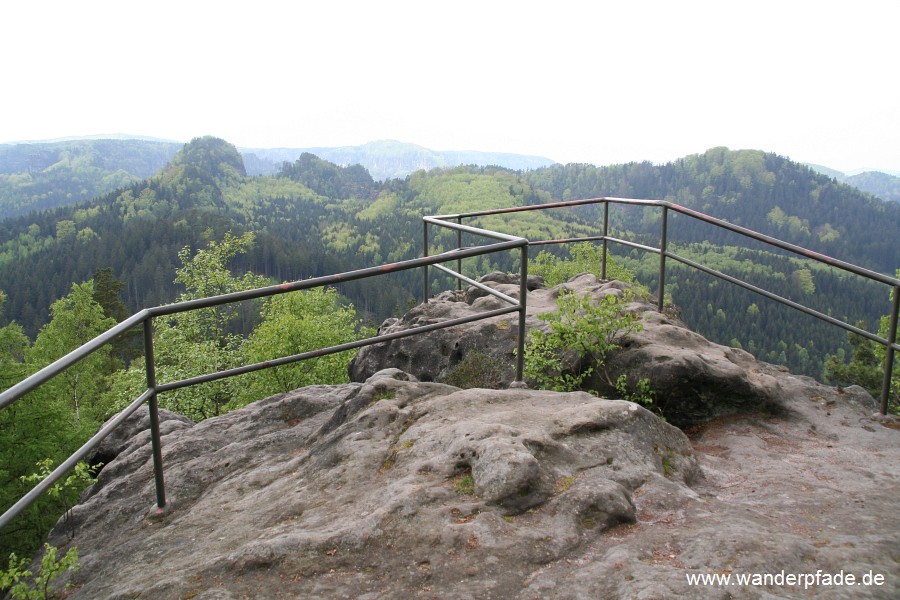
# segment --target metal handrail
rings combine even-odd
[[[352,271],[260,288],[144,309],[15,385],[0,393],[0,411],[53,377],[139,325],[143,325],[147,389],[126,408],[110,420],[74,453],[0,516],[0,530],[58,481],[144,403],[148,404],[157,501],[155,510],[161,513],[167,507],[163,471],[157,397],[160,393],[317,357],[441,329],[514,312],[519,312],[519,339],[524,339],[525,293],[517,300],[505,295],[500,295],[510,306],[463,317],[416,327],[405,331],[379,335],[348,343],[172,382],[157,384],[153,343],[153,318],[226,304],[341,283],[434,265],[444,270],[439,263],[520,248],[523,278],[527,276],[527,239],[466,226],[468,232],[499,240],[499,242]],[[519,382],[522,378],[522,369],[519,365],[516,376]]]
[[[602,242],[602,279],[606,277],[608,243],[612,242],[660,255],[658,309],[663,310],[667,257],[796,309],[883,345],[886,351],[880,413],[886,414],[895,351],[900,351],[897,341],[898,313],[900,309],[900,280],[832,258],[667,201],[604,197],[588,199],[428,217],[423,218],[424,246],[423,257],[364,269],[289,283],[160,306],[143,310],[17,384],[0,393],[0,411],[48,380],[139,325],[143,325],[147,379],[147,389],[124,410],[108,422],[77,451],[68,458],[0,517],[1,529],[67,473],[79,460],[83,460],[99,443],[144,403],[148,403],[158,512],[166,508],[157,400],[159,393],[282,365],[514,312],[519,313],[516,381],[523,381],[523,371],[527,293],[527,262],[529,245],[556,244],[589,240]],[[182,380],[160,384],[156,382],[153,342],[153,319],[157,317],[362,279],[417,268],[423,268],[423,302],[428,302],[429,290],[428,266],[433,266],[458,280],[483,289],[510,305],[475,315],[417,327],[401,332],[374,336],[366,339]],[[892,287],[893,299],[886,339],[678,255],[667,249],[668,210],[674,211],[719,227]],[[464,218],[585,205],[604,204],[603,235],[576,238],[530,241],[524,238],[461,224]],[[520,248],[520,287],[518,300],[482,285],[461,274],[463,258]],[[616,204],[659,207],[662,211],[660,244],[659,248],[609,236],[609,204]],[[451,229],[457,232],[457,248],[429,257],[428,225]],[[468,248],[461,247],[463,232],[495,239],[496,243]],[[457,260],[456,271],[439,264]]]
[[[659,255],[659,286],[657,292],[657,307],[661,312],[664,305],[666,262],[669,258],[780,303],[850,332],[860,335],[885,347],[885,359],[880,404],[880,414],[887,414],[895,350],[900,352],[900,346],[897,342],[898,314],[900,310],[900,279],[833,258],[668,201],[611,197],[601,197],[534,205],[442,215],[433,219],[447,223],[452,219],[459,223],[466,218],[588,205],[604,204],[603,235],[553,240],[528,241],[530,245],[554,244],[587,241],[602,241],[602,262],[601,279],[606,277],[608,241]],[[889,315],[888,337],[884,338],[796,302],[773,293],[669,251],[667,247],[668,214],[670,210],[712,225],[796,254],[804,258],[843,270],[892,287],[892,304]],[[617,204],[660,208],[662,212],[660,238],[660,247],[654,247],[609,236],[609,204]]]

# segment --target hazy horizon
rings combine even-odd
[[[857,3],[763,0],[748,5],[702,0],[608,3],[460,0],[451,4],[392,0],[308,4],[261,0],[255,3],[162,0],[148,5],[101,0],[88,4],[51,0],[4,5],[0,49],[8,56],[6,93],[0,96],[0,140],[42,140],[116,133],[183,141],[211,134],[243,148],[356,146],[389,138],[437,150],[471,150],[541,156],[563,163],[618,164],[645,160],[660,164],[712,148],[757,149],[844,172],[862,169],[900,172],[900,81],[896,77],[895,25],[900,19],[900,3],[890,0],[861,0]]]
[[[235,145],[238,149],[247,151],[261,150],[325,148],[360,147],[373,143],[388,141],[417,146],[436,152],[469,152],[510,154],[529,157],[546,159],[562,164],[567,164],[557,160],[550,156],[539,154],[523,154],[515,152],[496,151],[490,149],[462,148],[430,148],[414,142],[394,139],[380,139],[349,146],[302,146],[248,147]],[[16,140],[0,142],[1,145],[53,143],[72,141],[98,139],[129,139],[144,140],[153,142],[183,144],[187,143],[191,140],[181,140],[167,139],[146,135],[135,135],[120,133],[76,136],[69,136],[48,139]],[[844,170],[827,165],[806,162],[797,160],[792,157],[786,157],[795,162],[826,168],[841,172],[844,176],[851,176],[865,172],[880,172],[900,178],[900,170],[896,170],[867,166],[859,167],[849,170]],[[676,157],[668,161],[660,162],[649,161],[655,164],[663,164],[685,157]],[[753,148],[748,150],[761,150],[765,152],[772,152],[784,156],[776,151],[759,148]],[[603,165],[595,163],[588,163],[597,166],[607,166],[620,163],[607,163]],[[704,153],[708,148],[701,151],[690,153],[684,156]],[[731,150],[741,150],[743,149],[729,148]]]

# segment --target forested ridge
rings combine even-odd
[[[99,195],[149,177],[164,167],[181,148],[182,144],[129,139],[86,139],[69,141],[11,144],[0,144],[0,219],[93,199]]]
[[[842,260],[892,275],[900,264],[900,246],[895,242],[900,228],[900,204],[881,200],[773,153],[716,148],[663,165],[640,163],[602,167],[587,165],[556,166],[526,174],[531,184],[561,198],[612,196],[664,199]],[[820,377],[827,353],[842,355],[848,350],[845,334],[802,314],[669,260],[667,288],[689,326],[719,342],[743,347],[764,360],[786,365],[796,371]],[[669,250],[851,323],[862,321],[869,330],[878,330],[878,317],[889,310],[888,289],[855,276],[772,249],[738,235],[677,214],[669,222]],[[615,210],[611,216],[612,229],[623,237],[656,246],[660,238],[659,210],[650,209]],[[658,257],[634,251],[623,254],[621,261],[638,274],[638,279],[654,288],[658,275]],[[598,208],[580,209],[589,218],[601,219]]]
[[[206,136],[186,144],[152,175],[83,201],[0,220],[0,389],[4,389],[144,307],[399,261],[422,255],[422,216],[541,204],[568,199],[607,196],[665,199],[889,275],[900,271],[900,204],[882,201],[775,154],[717,148],[664,165],[640,163],[602,167],[572,164],[525,171],[471,166],[416,171],[407,177],[378,182],[360,165],[339,166],[307,152],[283,165],[276,175],[250,176],[239,150],[223,140]],[[409,270],[383,279],[341,284],[337,289],[252,303],[230,311],[197,312],[156,324],[157,367],[162,382],[357,339],[386,317],[403,312],[423,296],[421,273]],[[878,386],[878,352],[836,329],[669,260],[666,287],[670,310],[680,312],[689,327],[721,343],[742,347],[761,358],[819,378],[827,366],[836,382]],[[141,390],[144,376],[135,340],[125,338],[0,414],[0,448],[18,450],[0,453],[0,509],[26,490],[20,478],[37,469],[37,459],[60,460]],[[669,250],[876,332],[889,308],[887,288],[720,231],[681,215],[670,216]],[[346,378],[346,357],[308,367],[285,368],[166,395],[167,406],[199,420],[270,394],[314,382]],[[602,207],[585,206],[480,218],[467,223],[539,240],[600,234]],[[659,245],[660,213],[657,208],[611,208],[610,234],[654,246]],[[30,510],[20,529],[2,532],[0,550],[32,547],[68,501],[64,493]],[[613,256],[651,290],[657,286],[658,256],[611,245]],[[492,270],[516,270],[517,252],[465,260],[464,273],[475,278]],[[455,247],[455,234],[432,229],[429,254]],[[431,294],[452,284],[434,273]],[[52,441],[33,435],[35,429],[60,432]],[[466,234],[463,246],[484,242]],[[547,246],[545,251],[564,255],[563,247]]]
[[[82,138],[73,140],[0,144],[0,219],[87,200],[154,175],[174,157],[184,144],[159,140],[119,138],[109,139]],[[350,147],[239,149],[248,174],[273,176],[279,173],[284,162],[294,162],[301,154],[308,153],[341,166],[361,165],[378,181],[403,178],[415,171],[469,165],[494,165],[518,171],[542,169],[553,165],[553,161],[543,157],[491,152],[459,151],[436,151],[413,144],[389,140],[383,140]],[[900,201],[900,178],[893,174],[871,171],[850,175],[818,165],[807,165],[816,172],[885,200]]]
[[[88,201],[0,221],[0,287],[8,296],[3,322],[17,321],[31,337],[47,320],[49,304],[67,293],[72,283],[89,280],[97,269],[108,268],[125,283],[121,296],[129,311],[171,301],[179,292],[172,279],[180,248],[197,247],[228,232],[255,231],[257,243],[233,265],[282,281],[321,275],[410,258],[421,254],[421,216],[601,196],[665,199],[837,258],[892,275],[900,263],[900,203],[885,202],[775,154],[717,148],[667,164],[634,163],[601,167],[574,163],[521,172],[495,167],[459,167],[417,172],[405,178],[377,182],[359,165],[340,167],[307,153],[284,165],[276,176],[247,176],[241,156],[233,146],[215,138],[201,138],[183,147],[170,163],[154,175]],[[819,376],[826,354],[849,349],[841,332],[795,316],[770,302],[671,262],[666,288],[689,324],[719,342],[738,344],[762,357]],[[668,224],[670,249],[785,296],[874,329],[888,306],[884,288],[770,249],[677,214]],[[600,206],[483,219],[480,224],[535,239],[594,233],[602,218]],[[419,277],[410,273],[397,276],[391,285],[348,284],[342,291],[375,321],[401,311],[421,295]],[[611,233],[651,245],[659,245],[659,211],[654,209],[612,209]],[[651,289],[656,287],[657,256],[614,248],[614,253]],[[512,268],[511,264],[488,264],[482,258],[472,269]],[[436,241],[452,245],[450,236]]]
[[[154,175],[169,162],[182,147],[182,143],[145,139],[112,138],[83,138],[70,140],[0,144],[0,219],[85,201]],[[240,149],[247,174],[273,176],[279,173],[284,162],[294,162],[303,154],[312,154],[336,164],[346,166],[363,165],[375,179],[382,180],[403,177],[417,170],[456,166],[463,164],[498,165],[518,170],[538,168],[552,165],[553,161],[547,158],[514,154],[467,151],[435,151],[414,144],[383,140],[350,147],[308,148]]]
[[[894,172],[888,173],[876,171],[864,171],[851,175],[818,165],[807,165],[816,171],[843,183],[847,183],[865,192],[885,200],[900,202],[900,173]]]

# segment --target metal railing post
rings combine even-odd
[[[886,416],[888,408],[894,359],[894,350],[893,346],[896,342],[897,337],[898,315],[900,312],[900,286],[895,286],[892,291],[893,298],[892,307],[892,312],[889,319],[885,357],[884,373],[881,397],[880,413]]]
[[[603,229],[602,252],[601,280],[606,280],[607,266],[607,247],[608,243],[607,241],[609,217],[609,203],[607,200],[604,204],[604,218]]]
[[[157,502],[157,510],[162,511],[166,505],[165,486],[164,482],[157,395],[156,389],[157,385],[155,370],[155,362],[153,344],[153,330],[152,317],[148,317],[144,322],[144,334],[145,356],[147,387],[151,392],[148,400],[153,460]]]
[[[527,291],[528,265],[528,245],[524,244],[521,248],[520,285],[518,335],[517,344],[516,367],[516,381],[521,383],[524,379],[524,369],[526,326]]]
[[[428,302],[429,290],[428,265],[423,265],[423,304]],[[429,246],[428,231],[428,222],[423,220],[423,257],[428,257]]]
[[[457,249],[462,249],[462,231],[458,229],[456,233],[457,233]],[[461,258],[457,260],[457,272],[462,274],[462,260]],[[457,278],[457,289],[458,291],[462,290],[462,280]],[[457,217],[457,224],[462,225],[462,217]]]
[[[668,207],[663,205],[662,210],[661,241],[660,246],[659,280],[658,299],[658,310],[662,313],[664,306],[665,282],[665,273],[667,246],[667,227]]]

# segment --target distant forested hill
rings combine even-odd
[[[148,177],[81,203],[0,221],[0,288],[7,296],[3,320],[20,322],[31,337],[47,321],[49,304],[67,293],[72,283],[90,279],[97,269],[107,268],[124,283],[122,297],[130,311],[171,301],[180,291],[173,283],[178,251],[185,246],[197,248],[226,233],[256,232],[256,246],[232,265],[237,269],[250,269],[280,282],[397,261],[422,255],[421,216],[525,205],[605,195],[666,199],[865,267],[892,274],[900,267],[900,203],[884,202],[775,154],[718,148],[664,165],[641,163],[603,167],[573,164],[523,170],[466,166],[416,171],[407,177],[378,181],[362,166],[341,166],[310,153],[302,153],[269,176],[248,175],[247,160],[234,146],[216,138],[200,138],[182,147],[163,168]],[[819,375],[826,355],[849,351],[845,334],[670,261],[667,290],[690,326],[715,340],[739,346],[804,373]],[[670,249],[755,284],[853,322],[862,319],[871,330],[889,309],[886,290],[835,271],[753,244],[674,215],[669,230]],[[475,223],[538,240],[599,233],[601,212],[594,207],[484,218]],[[340,290],[376,322],[402,311],[422,296],[419,273],[405,272],[387,282],[342,284]],[[656,246],[659,241],[659,213],[650,209],[612,210],[611,234]],[[615,256],[638,274],[639,281],[655,289],[659,257],[615,247]],[[514,269],[513,256],[468,261],[466,273],[475,277],[492,269]],[[430,250],[432,254],[455,243],[453,236],[435,233]]]
[[[437,168],[450,168],[462,165],[498,166],[514,170],[536,169],[554,164],[553,160],[543,157],[505,153],[470,151],[436,151],[413,144],[390,140],[381,140],[357,146],[341,147],[317,147],[297,149],[243,149],[249,174],[274,174],[284,161],[293,162],[303,153],[310,153],[336,164],[347,166],[357,164],[365,167],[376,180],[384,180],[404,177],[416,171]]]
[[[765,152],[717,148],[663,165],[640,163],[602,167],[587,165],[556,166],[526,174],[529,184],[560,198],[611,196],[665,199],[842,260],[893,276],[900,266],[900,245],[895,242],[900,226],[900,204],[886,202],[780,156]],[[765,360],[790,366],[795,371],[818,375],[825,354],[847,351],[845,333],[785,307],[670,261],[666,286],[689,326],[717,341],[745,348]],[[890,311],[887,288],[839,270],[804,261],[790,253],[777,252],[732,233],[717,230],[679,214],[669,221],[669,250],[816,309],[854,323],[861,320],[870,331],[878,330],[878,317]],[[648,208],[612,211],[611,230],[617,236],[655,246],[660,242],[659,212]],[[658,276],[658,256],[619,248],[619,260],[638,274],[638,279],[655,289]],[[601,220],[598,209],[580,209],[583,218]]]
[[[840,182],[849,184],[864,192],[871,194],[884,200],[900,202],[900,176],[896,173],[888,173],[876,171],[866,171],[851,175],[819,165],[808,165],[812,170],[833,178]]]
[[[646,162],[602,167],[580,164],[558,165],[525,174],[527,183],[560,199],[612,196],[669,200],[745,227],[836,257],[890,273],[900,265],[900,244],[896,243],[900,205],[884,202],[849,185],[843,184],[779,155],[753,150],[732,151],[726,148],[714,148],[702,154],[692,155],[660,166]],[[711,242],[718,245],[730,243],[727,236],[682,219],[673,238],[685,242]],[[621,216],[620,226],[630,231],[656,233],[651,217],[634,212]],[[585,216],[598,217],[584,210]]]
[[[0,219],[23,215],[34,210],[42,210],[84,201],[143,180],[155,174],[167,164],[184,144],[143,139],[77,139],[71,140],[0,145]],[[245,149],[241,151],[247,174],[273,176],[279,173],[284,162],[293,163],[307,152],[341,166],[361,165],[378,180],[401,178],[417,170],[464,165],[494,165],[517,170],[535,169],[553,164],[548,158],[503,153],[452,151],[435,151],[413,144],[391,141],[379,141],[358,146],[330,148],[309,148]]]
[[[276,176],[248,176],[241,156],[232,144],[213,138],[200,138],[186,145],[160,173],[87,202],[0,221],[0,287],[8,296],[3,318],[18,321],[31,336],[46,321],[49,304],[66,293],[72,282],[90,279],[97,268],[109,268],[126,283],[121,295],[131,311],[173,300],[178,291],[172,280],[179,250],[185,246],[198,247],[229,232],[256,231],[256,247],[236,264],[281,281],[326,274],[419,256],[422,251],[421,218],[424,214],[522,204],[533,200],[518,174],[504,169],[470,168],[418,173],[405,180],[378,183],[359,165],[342,167],[307,153],[284,165]],[[422,293],[418,275],[397,275],[397,283],[364,290],[360,284],[346,284],[344,290],[362,309],[379,319],[405,308]],[[545,224],[542,234],[562,234],[561,224],[537,215],[533,222]]]
[[[883,199],[896,202],[900,202],[900,177],[895,176],[879,172],[872,172],[870,171],[846,177],[845,182],[861,190]]]
[[[183,144],[127,139],[85,139],[68,141],[0,145],[0,219],[92,199],[99,195],[149,177],[166,165]]]

